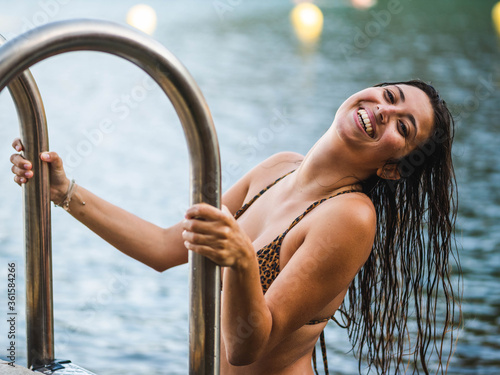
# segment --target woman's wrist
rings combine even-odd
[[[69,187],[70,189],[71,182],[67,177],[63,184],[59,185],[58,187],[54,187],[52,188],[51,197],[51,201],[56,205],[60,206],[64,200],[68,193]]]
[[[250,243],[247,250],[242,252],[241,256],[237,258],[232,267],[231,268],[235,271],[239,273],[246,273],[251,269],[257,267],[258,270],[258,263],[256,258],[256,254],[253,247],[251,243]]]

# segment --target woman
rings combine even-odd
[[[329,319],[339,308],[343,313],[350,338],[359,356],[360,367],[367,365],[381,373],[397,373],[412,368],[414,372],[428,373],[428,361],[432,353],[438,356],[438,369],[444,372],[442,342],[454,321],[455,301],[450,275],[449,256],[452,252],[452,234],[454,219],[454,178],[451,160],[452,117],[433,87],[417,80],[368,88],[351,96],[340,107],[330,128],[305,157],[288,151],[274,155],[254,168],[224,194],[222,211],[202,203],[187,209],[184,220],[169,228],[160,228],[116,207],[69,181],[64,172],[62,161],[55,152],[43,152],[40,157],[51,165],[51,199],[119,250],[159,271],[187,262],[187,249],[204,255],[223,267],[221,370],[222,374],[312,374],[311,358],[316,343]],[[23,185],[33,176],[32,164],[17,153],[11,157],[15,182]],[[19,139],[12,144],[18,152],[24,149]],[[438,325],[436,307],[443,318]],[[409,315],[415,316],[411,323],[406,322]],[[412,354],[412,361],[403,358]]]

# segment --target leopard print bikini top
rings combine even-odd
[[[304,217],[316,207],[327,200],[346,193],[356,192],[356,190],[347,190],[317,201],[310,205],[301,215],[296,218],[284,232],[279,235],[269,244],[257,251],[257,257],[259,265],[260,279],[264,295],[279,274],[280,270],[280,261],[279,261],[281,245],[287,233]],[[235,219],[238,219],[259,197],[285,177],[294,172],[295,171],[291,171],[276,180],[262,190],[249,201],[239,210],[235,213]],[[318,324],[329,320],[333,317],[328,317],[320,320],[312,320],[306,324],[311,325]]]
[[[279,274],[280,270],[279,260],[281,245],[287,233],[307,214],[320,204],[329,199],[339,195],[358,191],[354,190],[347,190],[315,202],[308,207],[301,215],[297,217],[285,231],[279,235],[269,244],[257,251],[257,258],[259,263],[260,279],[264,295]],[[237,220],[259,197],[285,177],[295,171],[291,171],[278,179],[263,189],[248,202],[244,204],[242,208],[234,215]],[[329,373],[328,368],[327,353],[324,332],[323,330],[320,335],[320,344],[325,374]],[[313,325],[329,321],[330,319],[334,319],[334,315],[326,318],[318,320],[312,320],[305,324],[309,325]],[[316,356],[316,347],[314,347],[312,355],[313,367],[316,374],[318,374]]]

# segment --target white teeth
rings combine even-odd
[[[363,109],[360,109],[358,112],[358,116],[360,119],[367,133],[370,137],[372,137],[374,132],[373,133],[373,128],[369,117],[367,112]]]
[[[361,116],[363,119],[366,126],[371,126],[371,123],[368,114],[364,109],[360,109],[358,112]]]

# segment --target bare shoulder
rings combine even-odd
[[[283,164],[291,166],[296,168],[298,165],[303,160],[304,156],[298,153],[289,151],[283,151],[285,152],[280,152],[273,155],[268,158],[259,164],[258,167],[266,169],[271,169]]]
[[[248,196],[256,193],[273,182],[280,177],[284,176],[285,174],[298,168],[304,157],[301,154],[293,152],[280,152],[269,157],[257,165],[244,176],[243,175],[242,182],[246,185]]]
[[[250,171],[250,189],[254,186],[257,188],[266,186],[287,173],[298,168],[304,157],[303,155],[293,152],[281,152],[276,154],[275,154],[263,161]]]
[[[327,246],[320,246],[327,252],[334,252],[338,256],[348,258],[360,266],[365,262],[371,251],[376,231],[376,212],[374,206],[369,197],[362,193],[351,193],[338,196],[329,200],[318,210],[316,218],[314,218],[314,225],[309,228],[307,236],[311,240],[321,241]]]
[[[298,167],[303,159],[303,156],[294,152],[281,152],[271,156],[260,163],[248,172],[229,189],[223,196],[223,202],[233,214],[239,209],[248,198],[248,196],[254,195],[263,188],[270,184],[278,178]]]
[[[346,221],[351,224],[355,224],[363,226],[367,229],[376,225],[376,213],[374,205],[368,196],[362,193],[351,193],[338,196],[330,200],[331,205],[334,205],[337,215],[342,221]]]

